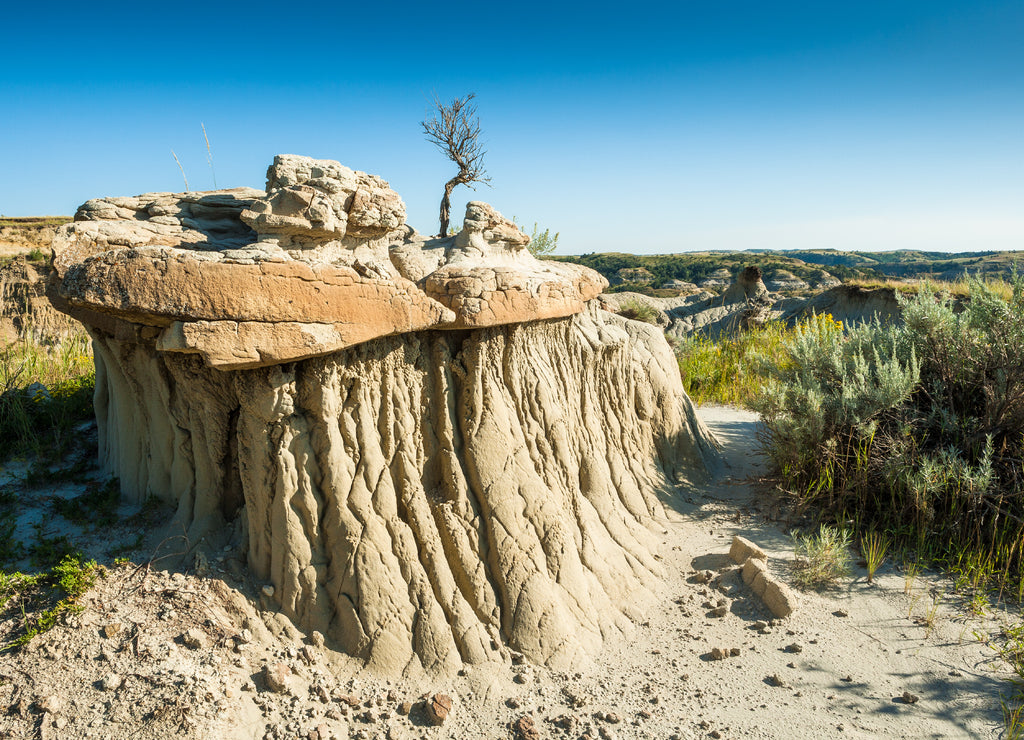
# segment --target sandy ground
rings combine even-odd
[[[763,463],[753,452],[756,416],[731,408],[702,408],[701,415],[724,444],[724,463],[711,481],[668,500],[660,555],[666,575],[645,619],[624,639],[611,640],[592,664],[568,675],[519,663],[474,666],[450,678],[387,679],[360,672],[354,662],[276,616],[260,585],[247,580],[238,552],[216,551],[183,569],[162,570],[139,555],[112,570],[85,599],[86,609],[18,653],[0,655],[0,737],[191,738],[549,738],[925,738],[998,737],[1001,730],[999,692],[1009,692],[1000,663],[974,634],[993,634],[1010,615],[968,618],[939,576],[918,577],[908,595],[904,575],[888,562],[869,586],[862,572],[833,592],[800,594],[795,614],[777,622],[741,580],[727,554],[733,534],[747,536],[769,552],[769,568],[779,579],[790,581],[791,546],[773,498],[757,483]],[[421,698],[436,692],[452,697],[451,713],[440,727],[429,726]],[[283,664],[286,686],[271,691],[266,674]],[[698,583],[695,570],[720,574],[718,585]],[[715,647],[739,652],[720,661],[709,658]],[[728,608],[723,618],[708,615],[721,599]],[[937,594],[938,600],[931,626],[923,622]],[[110,546],[116,532],[109,530],[98,534]]]
[[[842,737],[996,737],[1001,729],[998,695],[1007,689],[991,650],[974,638],[973,630],[992,631],[994,619],[969,621],[958,611],[952,598],[940,598],[932,628],[911,617],[926,615],[945,582],[935,577],[917,580],[908,595],[904,576],[887,563],[869,586],[863,571],[839,589],[825,594],[801,592],[795,614],[762,632],[751,629],[753,622],[772,617],[735,575],[726,554],[734,533],[753,540],[769,553],[769,569],[782,580],[790,580],[791,544],[756,481],[764,462],[752,452],[757,415],[734,408],[702,408],[701,415],[723,443],[726,465],[711,484],[670,505],[663,550],[667,578],[658,607],[628,644],[611,645],[601,657],[590,684],[601,687],[601,701],[620,704],[622,715],[634,716],[649,684],[660,699],[653,718],[634,728],[622,728],[619,737],[697,737],[716,731],[723,737],[748,738]],[[711,590],[691,582],[693,568],[725,572],[723,592],[731,609],[724,619],[708,619],[700,605]],[[710,662],[706,654],[714,647],[740,647],[740,656]],[[920,698],[914,705],[902,701],[905,690]]]

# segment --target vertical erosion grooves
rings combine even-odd
[[[153,495],[172,502],[192,544],[236,518],[246,528],[250,563],[256,577],[272,582],[282,610],[304,628],[322,630],[337,646],[385,672],[448,670],[520,651],[536,662],[564,669],[581,661],[637,618],[660,570],[654,555],[662,494],[704,472],[714,444],[683,392],[671,352],[657,329],[593,309],[575,317],[461,332],[423,332],[379,339],[338,353],[292,364],[230,372],[209,369],[195,356],[156,353],[151,344],[122,342],[95,331],[100,455],[107,470],[120,476],[124,496],[137,501]]]

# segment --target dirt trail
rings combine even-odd
[[[770,520],[771,506],[755,483],[765,462],[754,454],[756,415],[733,408],[701,408],[701,415],[723,443],[726,462],[715,481],[671,504],[664,543],[665,593],[656,610],[631,641],[607,649],[595,674],[607,702],[618,696],[622,714],[632,716],[643,708],[647,684],[659,699],[650,721],[618,733],[620,737],[701,737],[710,732],[737,738],[847,737],[996,737],[1001,726],[997,697],[1008,690],[990,649],[977,641],[972,630],[993,630],[994,619],[967,621],[950,596],[940,597],[932,629],[909,616],[923,616],[947,583],[937,578],[918,579],[907,596],[904,576],[886,562],[870,586],[862,569],[838,590],[822,594],[801,592],[795,614],[777,622],[736,574],[727,552],[734,533],[753,540],[769,553],[769,570],[784,582],[790,580],[791,546],[782,522]],[[719,590],[693,583],[692,569],[724,572]],[[729,610],[724,618],[708,618],[703,603],[715,603],[727,598]],[[739,656],[708,660],[713,647],[739,648]],[[920,700],[910,705],[901,698],[908,691]],[[765,631],[753,629],[758,619],[771,623]]]

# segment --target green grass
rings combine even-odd
[[[1001,633],[995,639],[988,641],[989,645],[1007,665],[1011,672],[1009,682],[1012,688],[1011,697],[1000,700],[1005,729],[1004,738],[1024,738],[1024,623],[1018,622],[1017,624],[1004,627]]]
[[[861,550],[866,563],[868,583],[872,583],[876,572],[884,561],[891,542],[890,538],[886,535],[877,531],[871,530],[861,538]]]
[[[749,407],[759,395],[766,380],[769,364],[783,355],[786,342],[792,337],[793,331],[779,322],[769,322],[761,327],[750,329],[714,342],[699,333],[677,343],[675,348],[684,388],[689,396],[698,404],[715,403]]]
[[[14,455],[32,454],[47,460],[58,459],[69,447],[74,426],[92,416],[92,396],[95,383],[95,375],[90,338],[78,322],[62,321],[44,331],[42,318],[33,316],[25,304],[18,302],[20,312],[17,316],[20,328],[17,338],[0,347],[0,438],[5,440],[0,463]],[[17,285],[0,285],[0,295],[6,316],[19,298]]]
[[[656,324],[659,313],[657,309],[652,306],[637,299],[625,299],[619,306],[617,313],[625,318],[652,324]]]
[[[119,482],[117,478],[112,478],[104,483],[92,482],[88,484],[84,493],[72,498],[51,497],[51,505],[54,512],[71,522],[82,525],[107,526],[117,522],[116,512],[120,497]]]

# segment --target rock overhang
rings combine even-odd
[[[529,237],[485,202],[469,202],[462,232],[451,238],[427,238],[405,225],[405,204],[383,179],[330,161],[280,154],[268,170],[266,192],[245,188],[197,193],[159,193],[88,200],[54,240],[55,285],[50,298],[58,308],[95,326],[127,323],[154,328],[157,350],[200,354],[208,365],[223,370],[261,367],[327,354],[380,337],[415,331],[478,328],[577,315],[608,284],[598,273],[580,266],[537,260],[527,249]]]

